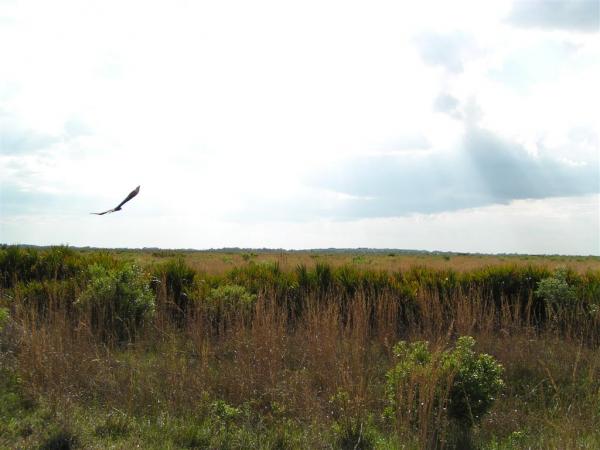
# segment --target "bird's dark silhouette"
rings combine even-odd
[[[121,210],[123,205],[127,202],[131,200],[133,198],[138,194],[140,190],[140,186],[136,186],[138,187],[128,194],[128,195],[119,205],[112,209],[110,209],[106,211],[98,213],[90,213],[92,214],[99,215],[103,215],[108,213],[112,213]]]

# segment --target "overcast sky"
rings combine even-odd
[[[480,252],[600,254],[600,158],[599,154],[600,80],[599,0],[490,2],[306,1],[55,1],[0,0],[0,242],[100,246],[214,248],[227,246],[294,248],[335,247],[383,247]],[[141,193],[119,212],[101,217],[88,214],[114,207],[140,183]]]

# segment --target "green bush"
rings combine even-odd
[[[568,272],[566,268],[557,268],[553,276],[545,278],[538,282],[535,294],[546,302],[548,312],[552,319],[556,319],[560,313],[571,308],[576,304],[577,298],[575,287],[570,286],[567,280]]]
[[[212,289],[210,291],[206,300],[210,306],[223,310],[227,310],[246,309],[253,305],[256,299],[256,295],[250,293],[242,286],[230,284],[225,284]]]
[[[154,297],[149,287],[147,278],[140,267],[132,263],[128,263],[119,268],[108,269],[96,263],[88,267],[89,282],[76,303],[82,309],[87,310],[91,313],[92,327],[104,337],[115,337],[119,340],[133,338],[139,326],[154,313]]]
[[[458,339],[454,350],[444,353],[442,360],[444,370],[454,375],[449,397],[448,410],[449,418],[470,425],[480,422],[482,418],[491,408],[494,402],[504,385],[502,378],[503,368],[492,355],[482,354],[476,355],[473,349],[476,341],[469,335]]]
[[[475,341],[472,337],[466,336],[458,339],[454,348],[433,353],[429,349],[429,343],[422,341],[410,343],[401,341],[394,348],[394,353],[399,362],[387,372],[386,390],[388,404],[386,416],[408,422],[410,426],[438,428],[447,420],[456,426],[466,429],[479,422],[489,410],[503,386],[502,376],[503,368],[492,356],[485,354],[476,354],[473,349]]]

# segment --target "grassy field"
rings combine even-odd
[[[208,252],[79,250],[62,247],[39,249],[2,247],[0,253],[0,448],[115,448],[414,449],[447,448],[517,449],[521,448],[600,449],[600,257],[429,254],[393,252],[284,252],[230,251]]]
[[[406,271],[416,266],[420,266],[435,270],[450,270],[462,272],[493,266],[506,265],[521,267],[533,266],[547,268],[552,270],[558,267],[567,267],[579,273],[583,273],[589,270],[600,270],[600,256],[567,256],[557,255],[551,256],[529,255],[478,255],[448,253],[404,252],[391,250],[377,252],[371,251],[270,251],[250,250],[228,251],[177,251],[167,250],[135,251],[121,250],[114,253],[122,257],[127,257],[143,265],[175,257],[183,257],[187,265],[197,271],[212,274],[223,274],[235,267],[242,266],[250,261],[257,263],[277,263],[283,271],[292,271],[299,265],[311,266],[320,261],[334,267],[349,265],[375,270],[396,271]]]

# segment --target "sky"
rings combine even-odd
[[[450,2],[344,1],[130,1],[0,0],[0,243],[110,247],[215,248],[227,247],[282,248],[375,247],[469,252],[600,255],[600,39],[600,2],[596,0],[454,1]],[[116,213],[99,216],[89,214],[114,207],[139,184],[141,193]]]

